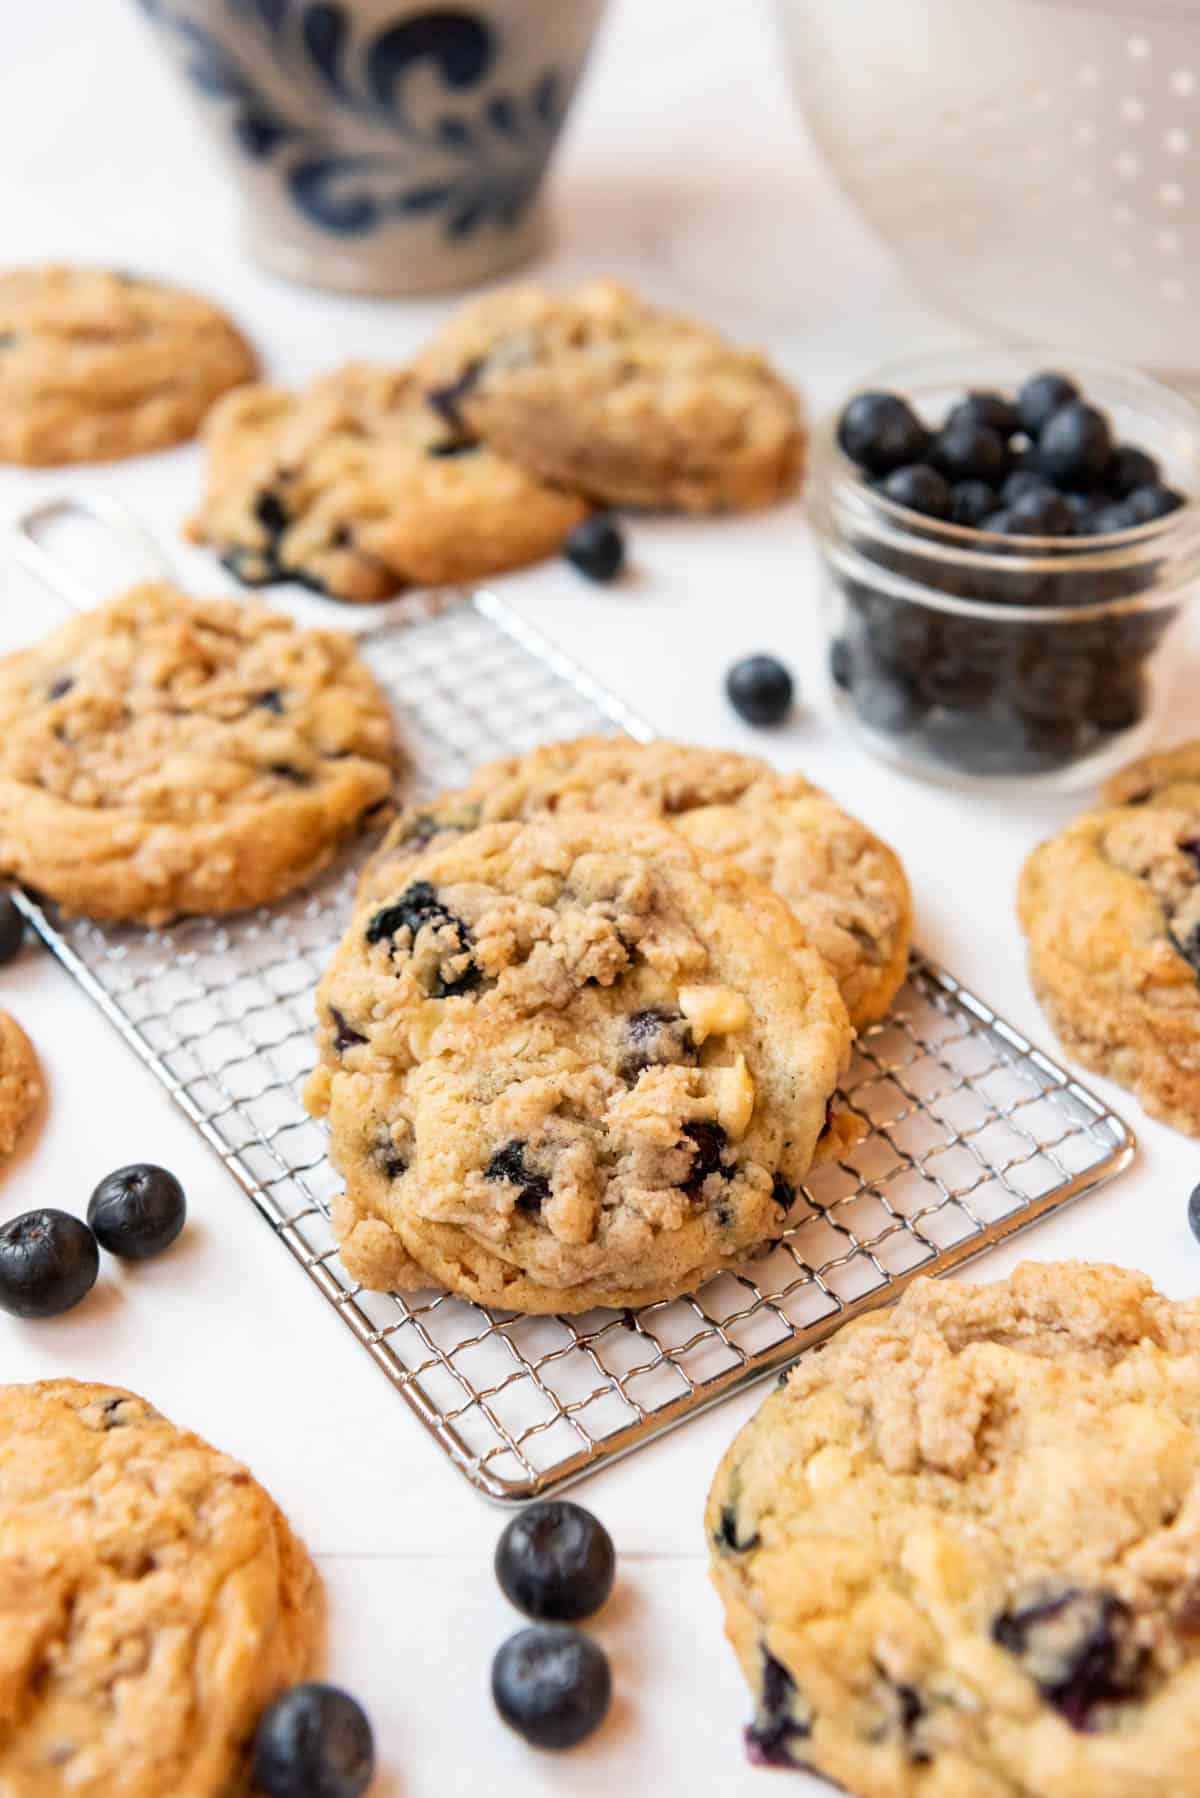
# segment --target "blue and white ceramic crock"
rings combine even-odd
[[[304,282],[360,292],[396,293],[455,287],[484,279],[526,258],[541,242],[543,177],[589,49],[605,0],[483,0],[472,6],[430,7],[407,0],[138,0],[195,93],[202,113],[231,156],[248,206],[250,248],[271,269]]]

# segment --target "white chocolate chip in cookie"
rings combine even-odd
[[[729,1138],[736,1140],[744,1135],[753,1113],[755,1098],[755,1089],[743,1056],[739,1054],[733,1066],[711,1070],[711,1078],[715,1095],[717,1120]]]
[[[735,989],[725,985],[683,987],[679,994],[679,1007],[689,1024],[693,1040],[698,1047],[710,1036],[728,1034],[742,1029],[750,1022],[750,1008],[744,996]]]

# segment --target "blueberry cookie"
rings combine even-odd
[[[36,1053],[24,1030],[9,1013],[0,1009],[0,1156],[11,1154],[24,1130],[41,1103],[44,1089],[40,1066]]]
[[[1027,938],[1031,980],[1056,1032],[1073,1058],[1130,1088],[1150,1113],[1189,1133],[1200,1134],[1200,784],[1187,802],[1186,787],[1172,784],[1158,790],[1153,802],[1115,807],[1084,816],[1034,851],[1022,873],[1017,904]]]
[[[261,607],[192,599],[164,583],[144,585],[67,623],[32,648],[0,659],[0,868],[76,913],[157,923],[187,912],[228,912],[278,898],[324,867],[340,842],[361,827],[383,822],[389,811],[396,743],[387,702],[346,635],[302,629]]]
[[[484,766],[463,791],[407,813],[395,822],[364,875],[363,892],[394,881],[397,871],[430,841],[486,821],[588,811],[656,816],[668,820],[700,849],[731,857],[781,894],[836,977],[855,1028],[863,1028],[885,1016],[906,976],[912,928],[912,900],[902,864],[888,846],[803,777],[780,775],[765,762],[736,753],[664,742],[641,745],[629,739],[592,738],[553,744]]]
[[[602,503],[698,512],[747,509],[772,504],[797,486],[806,442],[796,395],[761,355],[731,346],[714,329],[651,306],[615,282],[604,280],[561,295],[518,286],[476,302],[452,322],[418,361],[432,399],[450,422],[536,473]]]
[[[851,1041],[848,1018],[834,982],[779,898],[732,863],[701,857],[662,823],[596,816],[489,825],[426,850],[391,889],[364,900],[319,990],[321,1064],[309,1084],[309,1107],[330,1117],[331,1155],[347,1187],[334,1216],[345,1264],[353,1276],[374,1287],[431,1283],[516,1311],[554,1311],[645,1302],[677,1293],[784,1232]]]
[[[0,461],[37,465],[108,461],[166,447],[193,437],[215,399],[256,374],[255,354],[232,322],[209,302],[185,291],[121,273],[53,266],[0,274]]]
[[[342,601],[377,601],[410,586],[463,583],[550,556],[589,509],[578,495],[544,482],[451,425],[426,403],[422,385],[407,371],[351,364],[315,382],[301,394],[258,385],[232,395],[216,409],[205,432],[210,460],[206,496],[188,534],[215,547],[232,573],[249,586],[292,579]]]
[[[810,1768],[859,1798],[1195,1798],[1200,1780],[1200,1303],[1171,1304],[1140,1274],[1106,1266],[1029,1264],[994,1286],[918,1281],[895,1306],[846,1325],[822,1351],[807,1354],[732,1444],[710,1494],[706,1525],[728,1633],[755,1697],[747,1748],[759,1765]]]
[[[1183,810],[1200,809],[1200,741],[1193,740],[1142,758],[1113,775],[1104,788],[1104,800],[1107,805],[1149,805]]]
[[[0,1790],[9,1798],[228,1798],[251,1791],[247,1751],[260,1713],[281,1691],[314,1671],[322,1636],[322,1602],[317,1573],[277,1507],[241,1465],[168,1422],[137,1396],[117,1387],[54,1380],[0,1388],[0,1674]]]

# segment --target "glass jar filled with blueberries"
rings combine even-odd
[[[881,369],[817,434],[810,487],[810,511],[825,567],[830,627],[829,669],[840,710],[871,748],[917,773],[954,781],[1044,780],[1063,787],[1091,781],[1128,757],[1149,736],[1175,662],[1169,645],[1200,580],[1200,414],[1184,397],[1139,374],[1098,363],[1003,351],[960,351]]]

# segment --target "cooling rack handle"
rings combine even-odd
[[[86,496],[62,496],[42,501],[22,512],[12,522],[9,532],[10,547],[15,560],[73,610],[87,610],[107,595],[69,567],[48,547],[44,537],[48,529],[69,520],[83,520],[107,534],[131,560],[143,577],[178,580],[178,573],[156,539],[131,511],[111,496],[100,494]]]

